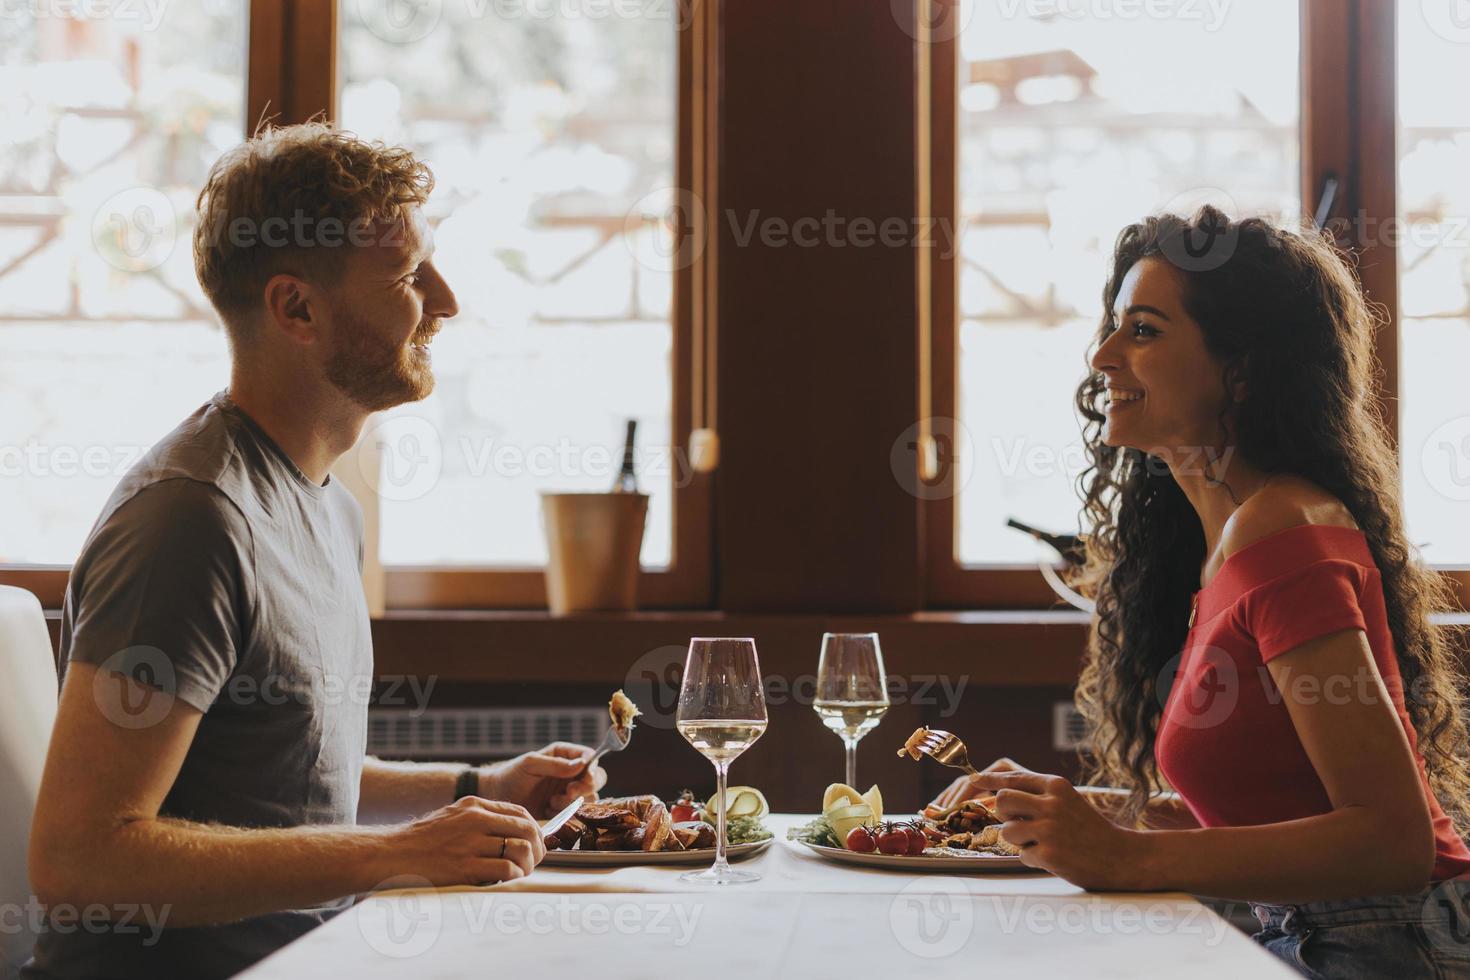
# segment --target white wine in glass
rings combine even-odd
[[[890,706],[884,701],[850,702],[817,700],[814,707],[824,725],[846,740],[857,741],[877,726]]]
[[[846,749],[846,784],[856,787],[856,748],[859,741],[879,724],[889,705],[884,668],[878,634],[828,634],[824,634],[817,678],[815,709],[823,724],[841,737]]]
[[[759,738],[766,728],[766,720],[745,720],[733,722],[697,720],[677,723],[678,730],[700,753],[716,763],[732,761]]]
[[[714,764],[717,774],[717,797],[716,858],[711,869],[681,875],[681,879],[723,885],[759,880],[759,873],[729,868],[727,859],[726,826],[728,769],[732,761],[753,744],[766,731],[767,719],[762,680],[754,641],[747,638],[695,638],[690,641],[676,718],[676,728],[687,741]]]

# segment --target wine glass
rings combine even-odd
[[[683,874],[681,879],[722,885],[760,880],[759,873],[731,869],[727,863],[726,846],[727,777],[730,763],[762,735],[768,724],[762,681],[754,640],[747,638],[694,638],[690,641],[676,718],[676,728],[689,743],[714,764],[717,774],[717,798],[716,859],[711,869]]]
[[[843,739],[846,750],[846,783],[856,789],[856,750],[858,741],[878,725],[889,706],[884,666],[877,633],[843,634],[825,633],[823,638],[817,677],[815,709],[824,724]]]

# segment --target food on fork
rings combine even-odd
[[[967,749],[963,741],[951,732],[921,727],[914,732],[897,753],[900,757],[907,755],[916,761],[923,755],[927,755],[938,764],[967,771],[972,774],[979,773],[969,762]]]
[[[629,738],[634,718],[641,715],[641,711],[637,707],[620,688],[612,696],[609,703],[609,712],[613,726],[622,740],[626,742]]]
[[[930,734],[928,727],[920,727],[907,739],[903,747],[896,754],[901,757],[907,755],[914,761],[919,760],[922,754],[921,747],[925,740]]]

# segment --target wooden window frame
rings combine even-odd
[[[335,117],[339,87],[340,3],[317,0],[248,0],[245,137],[266,120],[282,125]],[[678,25],[676,187],[693,192],[712,215],[715,195],[719,36],[717,3],[694,3],[687,21]],[[704,380],[712,377],[714,330],[714,238],[696,224],[693,233],[712,240],[695,242],[694,259],[675,272],[672,326],[673,389],[671,393],[676,452],[689,453],[691,430],[708,423],[713,396]],[[387,609],[535,609],[547,607],[544,573],[540,567],[390,566],[385,569],[385,596]],[[674,487],[672,556],[668,567],[640,572],[639,601],[642,608],[707,609],[712,603],[712,477],[696,471],[684,486]],[[59,608],[63,602],[69,566],[0,566],[0,584],[17,585],[35,593],[46,608]]]
[[[1396,215],[1396,54],[1395,3],[1382,0],[1301,0],[1301,192],[1303,212],[1310,216],[1328,176],[1340,181],[1332,215]],[[1054,606],[1058,601],[1034,567],[1007,565],[962,566],[956,558],[956,493],[943,493],[923,502],[922,546],[926,573],[926,605],[930,608],[1021,608]],[[927,67],[921,62],[920,110],[928,99],[930,127],[920,134],[918,150],[928,182],[919,189],[920,213],[940,216],[958,224],[958,38],[935,37],[928,39]],[[930,300],[920,302],[920,347],[926,350],[929,375],[920,386],[930,391],[924,407],[933,419],[957,419],[959,313],[956,258],[925,254],[920,259],[920,281],[929,283]],[[1368,296],[1387,310],[1388,319],[1375,337],[1387,426],[1397,448],[1399,367],[1397,255],[1392,240],[1342,242],[1359,253],[1359,273]],[[1442,569],[1458,592],[1462,606],[1470,596],[1470,570]],[[934,23],[950,23],[943,11],[959,0],[920,0],[930,4]]]
[[[691,432],[705,422],[714,335],[713,273],[714,239],[697,221],[680,229],[680,236],[699,235],[697,242],[684,237],[677,248],[691,250],[693,259],[676,269],[673,297],[672,392],[674,451],[691,459]],[[717,118],[718,8],[714,2],[693,3],[688,20],[678,27],[675,187],[705,203],[705,214],[714,214]],[[544,609],[548,604],[544,570],[539,567],[389,566],[385,570],[385,596],[387,609]],[[638,603],[643,609],[706,609],[712,605],[712,474],[692,471],[687,484],[673,488],[671,561],[667,567],[639,572]]]
[[[920,540],[925,576],[925,604],[927,608],[1038,609],[1057,605],[1057,597],[1034,566],[999,564],[980,566],[961,566],[956,555],[956,506],[960,491],[951,484],[959,468],[953,465],[954,446],[946,448],[950,463],[938,473],[922,475],[935,491],[920,501]],[[959,23],[958,0],[917,0],[925,15],[919,18],[918,154],[919,158],[917,213],[948,221],[958,235],[958,96],[959,38],[957,30],[935,31],[935,26]],[[957,253],[946,256],[930,248],[915,250],[920,288],[918,327],[921,363],[920,414],[930,428],[933,420],[958,418],[958,335],[959,331]],[[943,436],[927,429],[919,433],[921,446]]]

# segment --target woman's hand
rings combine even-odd
[[[1148,887],[1139,874],[1144,835],[1118,826],[1098,811],[1068,780],[1060,776],[1018,771],[993,771],[969,778],[977,789],[996,793],[996,812],[1003,820],[999,836],[1021,849],[1020,858],[1024,864],[1050,872],[1084,888],[1127,890]]]
[[[983,795],[986,791],[976,786],[974,780],[979,777],[967,774],[957,779],[931,802],[930,807],[941,809],[946,809],[964,801]],[[1029,773],[1033,771],[1003,756],[982,769],[981,773],[1000,772],[1012,772]]]

